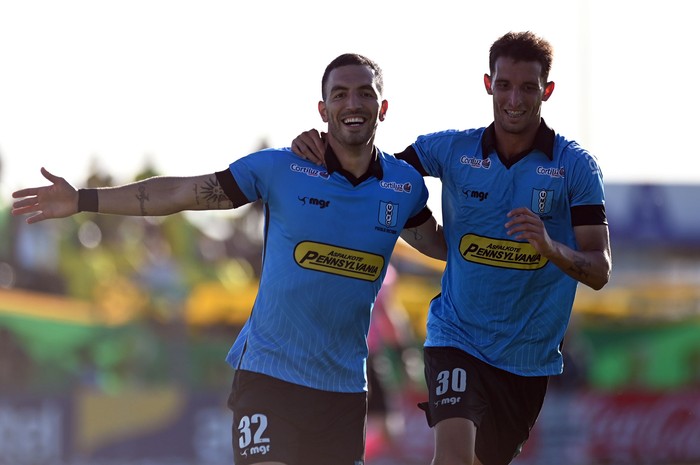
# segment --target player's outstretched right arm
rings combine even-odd
[[[90,211],[108,214],[135,216],[159,216],[172,214],[185,210],[233,209],[233,204],[223,192],[214,173],[206,175],[186,177],[175,177],[159,176],[119,186],[77,190],[64,179],[49,172],[42,167],[41,173],[52,185],[22,189],[13,193],[13,198],[18,199],[13,203],[12,214],[17,215],[31,214],[26,221],[31,224],[48,219],[68,217],[81,211]]]

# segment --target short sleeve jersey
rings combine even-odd
[[[419,137],[412,146],[426,172],[441,179],[444,230],[449,251],[447,264],[442,279],[442,293],[430,303],[425,346],[449,346],[458,348],[498,368],[523,376],[542,376],[562,373],[563,363],[560,347],[569,320],[578,282],[543,257],[528,243],[517,241],[506,234],[507,212],[518,207],[527,207],[540,216],[551,238],[572,248],[576,248],[571,215],[572,207],[604,204],[602,176],[595,158],[575,142],[567,140],[550,129],[543,122],[537,137],[543,142],[510,166],[504,164],[491,144],[484,141],[487,128],[440,132]]]
[[[407,163],[377,150],[377,157],[370,170],[372,175],[350,179],[339,170],[326,170],[296,156],[288,149],[268,149],[247,156],[231,164],[229,168],[240,192],[250,203],[260,198],[264,204],[265,219],[263,264],[258,294],[250,316],[227,356],[227,362],[234,367],[264,374],[293,383],[317,389],[338,392],[361,392],[366,390],[367,335],[372,307],[387,269],[390,256],[401,231],[410,219],[422,223],[430,217],[426,204],[428,193],[421,175]]]

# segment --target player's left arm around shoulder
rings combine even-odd
[[[446,261],[447,257],[447,247],[442,226],[438,223],[434,216],[431,215],[428,220],[417,226],[413,226],[405,228],[401,231],[401,236],[407,243],[420,252],[428,256],[439,260]]]
[[[549,257],[551,261],[571,277],[595,290],[600,290],[608,283],[612,269],[612,263],[609,233],[607,224],[598,224],[594,225],[580,225],[574,227],[574,234],[577,245],[576,251],[560,243],[556,244],[554,251]]]

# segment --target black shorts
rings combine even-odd
[[[484,465],[504,465],[510,463],[520,452],[541,410],[547,387],[548,377],[524,377],[498,369],[458,349],[446,347],[424,347],[425,374],[430,401],[419,405],[425,411],[429,426],[434,427],[438,422],[450,418],[465,418],[474,422],[477,427],[475,454]]]
[[[341,393],[318,390],[287,382],[261,374],[239,369],[235,374],[228,405],[233,412],[232,441],[235,465],[244,465],[267,461],[278,461],[290,465],[363,465],[364,456],[365,424],[367,405],[367,393]]]
[[[386,396],[386,393],[383,382],[380,377],[381,375],[378,371],[375,365],[377,362],[374,356],[370,354],[367,359],[368,402],[368,414],[385,415],[388,413],[388,408]]]

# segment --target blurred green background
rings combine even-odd
[[[0,214],[0,450],[8,451],[0,465],[80,463],[87,464],[175,463],[207,465],[230,463],[230,417],[225,405],[233,372],[223,359],[255,300],[260,269],[262,216],[259,203],[246,206],[233,213],[196,212],[161,218],[128,218],[90,214],[32,225],[10,215],[7,203]],[[688,441],[679,446],[657,447],[654,455],[640,449],[648,436],[700,434],[700,220],[695,203],[700,197],[700,186],[611,184],[607,189],[614,264],[613,278],[607,287],[598,293],[580,286],[564,348],[565,374],[552,379],[549,396],[528,450],[516,463],[546,463],[575,449],[578,459],[568,463],[633,463],[644,452],[652,464],[700,460],[700,451]],[[370,423],[368,430],[368,463],[428,463],[431,452],[431,433],[414,407],[424,396],[421,351],[428,301],[438,293],[442,265],[399,243],[391,263],[397,274],[385,301],[395,322],[402,326],[401,337],[378,343],[373,362],[388,394],[390,409],[385,418],[393,437],[387,439]],[[599,440],[611,430],[589,426],[600,422],[600,416],[586,424],[585,417],[603,405],[616,429],[622,421],[644,426],[646,411],[663,424],[658,430],[638,430],[630,426],[632,439],[608,451]],[[110,185],[110,178],[95,172],[84,184],[90,186]],[[134,179],[157,174],[147,168]],[[554,430],[559,440],[550,440]]]

